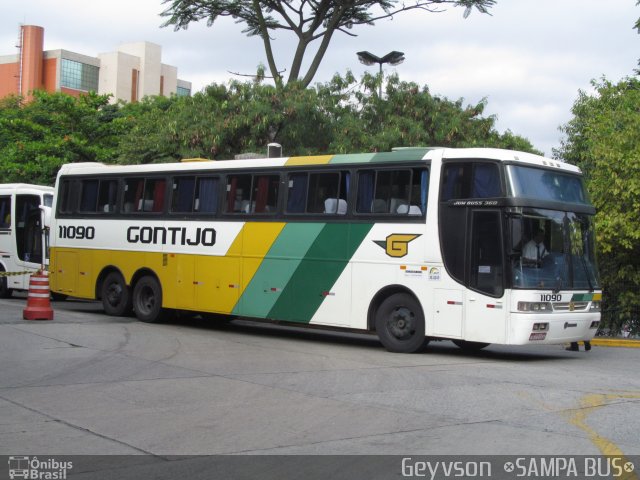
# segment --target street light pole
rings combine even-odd
[[[394,66],[402,63],[405,59],[403,52],[395,51],[390,52],[383,57],[379,57],[367,51],[357,52],[358,59],[362,64],[370,66],[370,65],[379,64],[380,85],[379,88],[379,97],[382,98],[382,65],[386,63]]]

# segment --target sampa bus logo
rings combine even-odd
[[[400,258],[406,256],[408,252],[408,244],[412,241],[420,236],[420,234],[392,234],[387,237],[385,241],[373,241],[378,245],[383,248],[388,256],[396,258]]]

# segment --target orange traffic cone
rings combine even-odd
[[[48,276],[40,271],[31,275],[26,307],[23,312],[23,319],[28,320],[53,320],[54,314],[50,302],[50,293]]]

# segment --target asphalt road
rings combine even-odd
[[[56,302],[54,321],[23,321],[24,297],[0,301],[0,455],[110,455],[149,454],[155,456],[233,454],[282,455],[597,455],[608,454],[629,456],[640,455],[640,349],[595,347],[589,352],[568,352],[560,346],[507,347],[494,345],[478,353],[463,352],[448,341],[431,343],[427,353],[409,355],[388,353],[373,336],[284,327],[239,320],[226,325],[186,317],[166,324],[143,324],[132,318],[115,318],[104,315],[99,303],[78,301]]]

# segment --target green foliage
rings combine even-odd
[[[118,143],[118,135],[125,127],[121,121],[118,106],[108,105],[108,96],[100,96],[92,93],[77,98],[62,93],[52,94],[41,92],[35,92],[33,100],[25,104],[21,97],[11,96],[0,101],[0,174],[4,182],[21,181],[40,184],[53,184],[58,168],[65,163],[83,161],[107,161],[114,156]]]
[[[581,91],[572,108],[574,118],[561,129],[567,136],[561,147],[555,154],[583,168],[592,200],[598,211],[596,219],[599,259],[607,301],[616,312],[612,327],[616,329],[635,312],[636,316],[640,309],[640,81],[636,78],[627,78],[615,84],[605,79],[592,82],[596,94],[590,95]]]
[[[397,76],[390,77],[386,87],[386,98],[378,98],[378,78],[366,74],[360,82],[349,71],[344,77],[337,75],[328,83],[305,89],[300,83],[289,84],[281,90],[258,82],[231,82],[227,85],[212,84],[192,97],[152,98],[124,109],[138,114],[137,121],[121,140],[119,161],[126,163],[141,163],[171,161],[180,158],[228,159],[245,152],[265,153],[267,143],[276,142],[282,144],[286,155],[388,151],[394,147],[427,145],[466,147],[479,146],[503,147],[535,152],[529,141],[510,132],[499,134],[495,129],[495,118],[483,116],[485,100],[476,105],[464,106],[461,99],[454,102],[430,95],[428,89],[409,82],[401,82]]]
[[[383,99],[378,96],[379,76],[366,75],[359,81],[348,71],[344,76],[337,75],[329,82],[307,89],[300,83],[291,83],[280,89],[257,81],[213,84],[191,97],[148,97],[137,103],[110,105],[106,96],[88,95],[76,98],[63,94],[36,93],[33,102],[25,103],[18,97],[10,97],[0,102],[0,173],[6,181],[21,181],[52,184],[59,166],[64,163],[91,161],[126,164],[176,161],[183,158],[231,159],[237,154],[252,152],[263,154],[269,142],[282,143],[286,155],[297,155],[383,151],[402,146],[492,146],[534,151],[528,140],[508,132],[501,134],[495,130],[495,118],[482,116],[486,101],[465,106],[462,99],[454,101],[432,96],[426,88],[410,82],[402,82],[396,75],[388,78]]]
[[[517,148],[524,151],[535,152],[529,141],[510,132],[499,134],[495,129],[495,119],[492,115],[484,118],[483,114],[486,103],[484,99],[476,105],[464,105],[463,99],[453,101],[437,96],[432,96],[426,86],[421,87],[414,83],[400,81],[396,74],[388,78],[383,99],[377,95],[380,77],[366,74],[359,83],[350,73],[344,78],[336,75],[328,85],[318,87],[319,96],[322,102],[328,103],[326,110],[333,113],[333,134],[329,144],[329,151],[343,153],[362,151],[388,151],[394,147],[417,146],[470,147],[488,147]]]
[[[215,159],[231,159],[236,154],[248,152],[264,152],[267,144],[276,141],[284,145],[288,153],[309,153],[326,149],[326,119],[316,102],[316,93],[312,90],[303,88],[298,84],[292,84],[280,91],[271,86],[258,83],[233,81],[226,85],[213,84],[191,97],[173,97],[169,100],[145,99],[138,108],[140,114],[135,125],[122,140],[120,161],[127,163],[145,163],[197,157]]]

